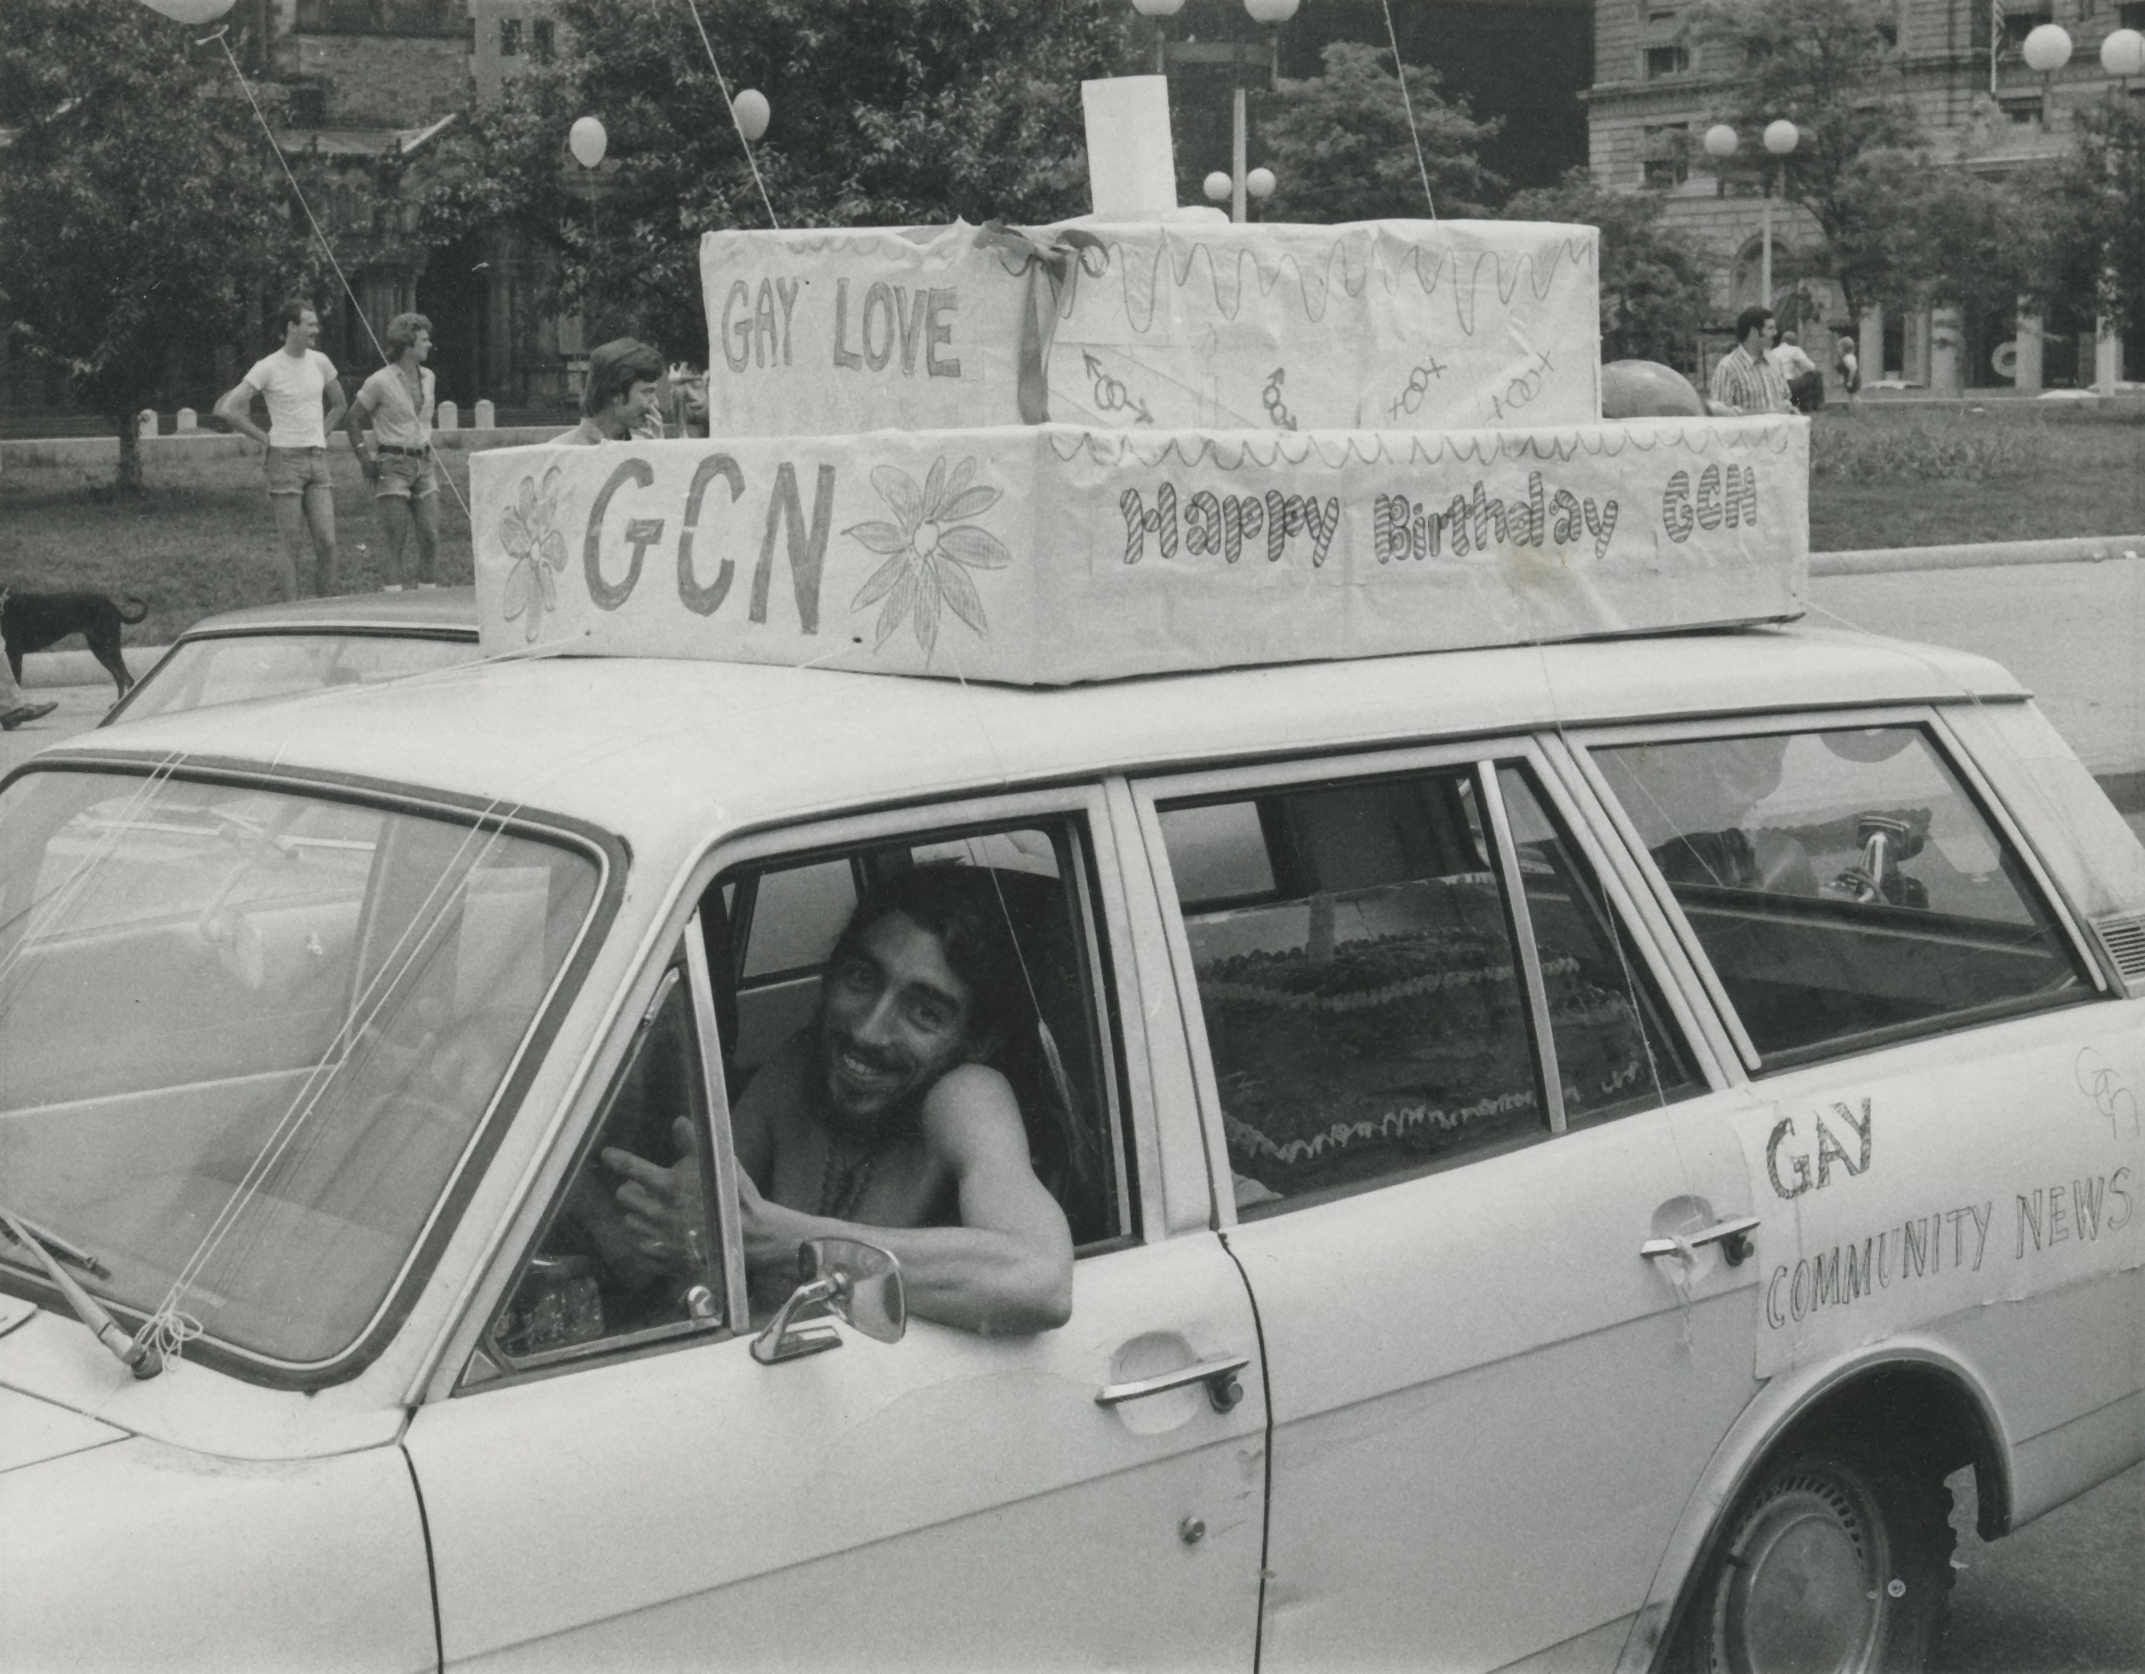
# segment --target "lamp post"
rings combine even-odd
[[[1771,308],[1773,293],[1773,173],[1784,172],[1784,159],[1798,147],[1801,132],[1792,120],[1780,118],[1768,123],[1762,134],[1762,143],[1766,152],[1779,161],[1762,179],[1761,302]],[[1703,148],[1709,157],[1722,162],[1733,156],[1739,148],[1739,136],[1731,125],[1720,123],[1709,128],[1703,137]]]
[[[2029,68],[2040,74],[2042,81],[2042,122],[2044,127],[2052,126],[2052,76],[2067,64],[2072,54],[2073,44],[2068,32],[2059,24],[2047,23],[2038,26],[2029,32],[2022,46],[2022,54]]]
[[[1232,221],[1241,222],[1247,220],[1247,196],[1264,196],[1249,190],[1247,164],[1247,119],[1242,37],[1232,41],[1231,62],[1232,145],[1231,168],[1227,176]],[[1277,29],[1296,14],[1302,0],[1241,0],[1250,21],[1269,30],[1269,64],[1278,64]],[[1130,0],[1136,12],[1156,20],[1173,15],[1181,9],[1184,0]],[[1165,71],[1168,53],[1157,22],[1156,41],[1157,73]],[[1208,177],[1206,187],[1209,197],[1217,197],[1212,188],[1218,173]]]

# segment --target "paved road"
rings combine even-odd
[[[2031,684],[2054,723],[2092,769],[2125,789],[2133,822],[2145,836],[2145,561],[1826,580],[1813,589],[1813,619],[1835,618],[1877,632],[1957,646],[1993,656]],[[2145,1467],[2139,1467],[2001,1542],[1985,1547],[1968,1531],[1960,1542],[1951,1629],[1937,1665],[1943,1674],[2053,1674],[2057,1671],[2145,1671]],[[113,700],[110,685],[56,688],[31,694],[61,702],[53,717],[0,737],[0,772],[46,744],[94,726]],[[1959,1526],[1971,1531],[1970,1491],[1961,1495]]]

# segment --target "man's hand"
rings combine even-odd
[[[767,1200],[742,1169],[738,1181],[741,1236],[748,1273],[766,1272],[794,1284],[799,1245],[807,1239],[833,1232],[855,1232],[837,1223],[827,1222]]]
[[[644,1254],[675,1271],[702,1271],[708,1267],[706,1216],[702,1192],[698,1134],[691,1120],[682,1116],[673,1121],[673,1135],[681,1153],[678,1162],[665,1168],[617,1147],[606,1147],[601,1154],[603,1162],[624,1179],[613,1195],[627,1231]]]

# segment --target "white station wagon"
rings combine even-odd
[[[11,1668],[916,1667],[1863,1669],[1919,1666],[1941,1625],[1950,1577],[1949,1475],[1971,1466],[1984,1534],[2012,1530],[2143,1457],[2145,852],[2015,682],[1972,657],[1804,628],[1749,629],[1016,689],[771,666],[538,656],[225,711],[145,720],[37,757],[0,794],[0,1662]],[[864,890],[929,862],[985,870],[1022,954],[1021,1013],[1055,1047],[1054,1094],[1007,1069],[1077,1248],[1068,1324],[998,1336],[903,1318],[900,1275],[870,1246],[822,1244],[800,1308],[748,1289],[730,1111],[753,1074],[814,1016],[829,950]],[[683,1117],[705,1169],[692,1284],[647,1284],[586,1235],[573,1206],[612,1187],[606,1148],[648,1150]]]

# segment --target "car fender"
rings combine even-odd
[[[1842,1388],[1876,1371],[1909,1367],[1929,1369],[1950,1382],[1967,1401],[1981,1436],[1974,1458],[1981,1475],[1980,1526],[1985,1536],[2008,1528],[2014,1444],[1985,1374],[1953,1346],[1927,1333],[1903,1333],[1777,1376],[1761,1391],[1722,1440],[1676,1526],[1643,1605],[1636,1614],[1617,1665],[1618,1674],[1649,1674],[1672,1628],[1675,1609],[1690,1580],[1705,1559],[1714,1530],[1778,1443],[1796,1423]]]
[[[424,1523],[414,1481],[400,1446],[386,1445],[310,1460],[232,1460],[134,1436],[8,1472],[0,1486],[0,1669],[45,1673],[149,1664],[178,1669],[334,1669],[396,1674],[437,1667],[438,1651]]]

